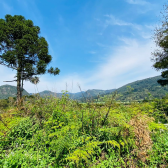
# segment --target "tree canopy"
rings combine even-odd
[[[167,16],[168,10],[168,6],[166,5],[165,4],[164,8],[162,23],[161,27],[157,27],[155,30],[154,37],[155,42],[159,49],[155,50],[155,51],[153,54],[152,52],[153,56],[152,60],[156,63],[153,64],[153,67],[157,70],[162,70],[161,75],[163,78],[164,79],[159,79],[158,82],[160,85],[164,86],[168,84],[168,14]]]
[[[30,20],[26,20],[23,16],[19,15],[13,15],[15,16],[7,15],[6,14],[5,19],[0,19],[0,28],[1,26],[0,33],[0,65],[4,65],[17,71],[16,78],[16,79],[12,81],[17,81],[17,100],[21,99],[22,94],[21,83],[22,81],[22,88],[23,86],[23,81],[26,80],[33,82],[38,79],[37,75],[45,74],[47,72],[55,75],[59,74],[60,70],[56,68],[51,67],[51,68],[47,70],[47,65],[51,62],[52,58],[50,54],[49,56],[48,49],[48,44],[44,37],[39,36],[40,32],[40,28],[38,26],[34,26],[33,22]]]

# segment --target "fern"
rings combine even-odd
[[[73,162],[78,166],[80,162],[85,161],[87,164],[89,161],[89,160],[93,155],[97,153],[96,149],[100,149],[100,146],[98,146],[102,144],[102,142],[96,141],[92,141],[88,143],[81,148],[76,149],[73,153],[69,153],[71,154],[64,160],[68,161],[72,161]]]
[[[118,147],[116,148],[120,149],[120,144],[114,140],[108,140],[110,141],[106,141],[103,143],[110,145],[114,147]],[[122,143],[123,145],[123,142]]]

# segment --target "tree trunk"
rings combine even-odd
[[[21,73],[19,72],[17,72],[17,104],[18,106],[21,99]]]
[[[22,98],[23,88],[23,74],[21,77],[21,83],[22,81],[21,88],[21,96]]]
[[[18,59],[18,63],[17,76],[17,104],[18,106],[21,100],[22,93],[21,88],[21,80],[22,78],[21,77],[22,73],[21,75],[22,69],[21,64],[22,66],[21,59]]]

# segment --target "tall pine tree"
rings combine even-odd
[[[17,82],[17,102],[19,102],[22,96],[23,81],[28,80],[33,82],[39,78],[35,75],[39,75],[44,74],[47,72],[55,75],[59,74],[60,70],[57,68],[50,67],[52,68],[48,69],[47,70],[47,65],[51,62],[52,58],[48,53],[48,44],[44,37],[39,36],[40,32],[40,28],[38,26],[34,26],[33,22],[30,20],[26,20],[23,16],[19,15],[13,15],[15,16],[7,15],[6,14],[5,19],[0,19],[0,64],[16,70],[16,80],[12,80]]]

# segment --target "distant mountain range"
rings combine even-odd
[[[157,83],[157,80],[162,78],[161,76],[157,76],[155,77],[147,78],[145,79],[136,81],[123,86],[117,89],[103,90],[93,89],[85,91],[74,93],[70,93],[68,92],[70,98],[73,99],[83,100],[86,98],[90,98],[94,99],[100,97],[100,100],[103,101],[104,97],[110,96],[114,91],[117,91],[120,95],[117,100],[126,101],[129,99],[136,100],[142,100],[149,96],[150,95],[157,98],[165,96],[168,91],[168,86],[162,87]],[[9,97],[15,97],[16,95],[17,90],[15,86],[7,85],[4,85],[0,86],[0,99],[5,99]],[[38,93],[43,97],[47,96],[50,96],[61,97],[63,93],[57,93],[46,90]],[[32,93],[29,94],[25,89],[23,92],[23,95],[32,95]]]
[[[67,93],[69,96],[69,98],[74,99],[89,98],[94,98],[99,95],[103,95],[112,93],[115,89],[107,90],[103,90],[93,89],[91,90],[84,91],[80,92],[74,93],[67,92]],[[64,94],[62,93],[57,93],[45,90],[46,91],[39,92],[40,96],[44,97],[47,96],[51,96],[60,97]]]

